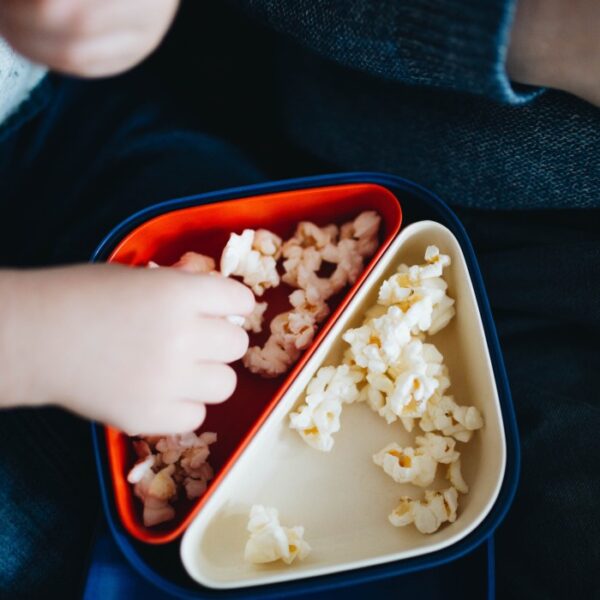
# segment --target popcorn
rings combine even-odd
[[[254,505],[251,509],[247,529],[250,535],[245,547],[244,557],[246,561],[256,564],[267,563],[282,560],[289,565],[297,558],[301,560],[307,557],[311,550],[310,545],[303,539],[304,533],[304,528],[300,526],[289,528],[280,526],[278,511],[273,508],[265,507],[261,505]]]
[[[328,244],[321,252],[324,261],[337,265],[335,270],[330,277],[332,287],[336,292],[342,289],[345,285],[352,284],[357,280],[363,268],[363,257],[358,249],[358,243],[352,239],[344,239],[339,241],[336,245]]]
[[[415,439],[417,446],[439,463],[446,464],[450,464],[459,461],[460,453],[454,449],[456,444],[454,439],[442,436],[432,433],[426,433],[425,436],[419,436]],[[454,487],[460,488],[453,483]]]
[[[264,229],[258,229],[255,233],[253,243],[253,248],[265,256],[271,256],[277,259],[281,256],[282,244],[282,239],[274,233]]]
[[[386,306],[395,305],[405,312],[417,307],[419,312],[419,329],[433,335],[446,326],[455,314],[454,301],[446,295],[447,283],[442,279],[443,269],[450,264],[450,257],[439,253],[438,247],[428,246],[425,253],[426,264],[409,267],[403,264],[398,267],[397,273],[385,281],[379,290],[378,303]]]
[[[474,431],[483,427],[483,419],[478,409],[473,406],[461,406],[457,405],[452,396],[436,394],[429,401],[427,408],[420,421],[420,427],[424,432],[441,431],[444,436],[452,436],[457,440],[463,442],[468,442],[471,438]]]
[[[283,255],[286,259],[283,263],[283,267],[285,272],[282,278],[284,282],[294,287],[300,288],[304,288],[308,287],[307,283],[310,277],[316,273],[321,268],[322,262],[321,252],[317,249],[313,247],[304,248],[299,245],[288,245],[287,241],[283,251]]]
[[[339,233],[338,227],[332,224],[321,228],[309,221],[299,222],[292,238],[285,242],[282,249],[283,256],[287,257],[293,247],[298,247],[302,249],[313,248],[319,250],[336,241]]]
[[[264,318],[264,314],[268,307],[267,302],[256,302],[251,314],[244,318],[242,316],[242,322],[241,326],[247,331],[258,333],[262,331],[262,325]]]
[[[293,363],[298,359],[300,352],[308,347],[312,342],[318,325],[329,313],[329,306],[318,297],[305,290],[295,290],[289,297],[293,310],[279,314],[272,320],[270,326],[271,334],[263,348],[257,346],[251,347],[243,358],[243,363],[251,372],[259,374],[265,377],[274,377],[286,372]]]
[[[399,361],[403,350],[413,338],[412,333],[414,328],[424,324],[426,326],[429,322],[428,313],[421,312],[427,303],[416,305],[405,313],[398,306],[390,306],[382,316],[371,319],[359,328],[347,330],[343,335],[343,339],[350,344],[352,356],[357,364],[374,372],[383,373]],[[427,345],[427,352],[431,361],[435,361],[435,348],[431,345]],[[424,313],[426,321],[421,321]]]
[[[450,482],[453,487],[457,489],[457,491],[463,494],[468,493],[469,489],[462,475],[461,468],[461,463],[459,458],[449,464],[447,471],[446,477]]]
[[[332,366],[321,367],[309,383],[306,390],[307,394],[307,404],[314,404],[326,398],[334,399],[344,403],[352,403],[358,400],[359,396],[359,391],[356,385],[364,379],[364,373],[360,370],[347,365],[341,365],[336,367]]]
[[[356,249],[363,258],[372,255],[377,248],[378,242],[377,236],[381,220],[381,217],[374,211],[366,211],[357,216],[353,221],[342,226],[340,232],[340,236],[341,240],[350,239],[357,241]]]
[[[296,429],[304,441],[310,446],[320,451],[329,452],[333,448],[334,442],[332,434],[340,430],[340,417],[342,410],[342,405],[340,401],[332,398],[327,398],[308,404],[309,400],[307,397],[307,403],[300,406],[297,412],[290,413],[290,428]]]
[[[247,228],[240,236],[232,232],[221,257],[221,273],[225,276],[236,275],[242,277],[244,283],[250,287],[257,296],[264,294],[265,289],[279,285],[280,278],[278,273],[276,260],[281,242],[280,238],[264,230],[255,231]],[[260,233],[257,242],[255,236]]]
[[[437,462],[426,452],[421,448],[416,450],[410,447],[403,448],[395,443],[391,443],[373,456],[373,460],[375,464],[382,467],[385,473],[398,483],[412,483],[420,487],[425,487],[431,484],[435,477],[437,466]]]
[[[343,403],[349,404],[359,400],[360,394],[357,385],[363,380],[364,374],[360,369],[346,365],[321,367],[307,386],[305,402],[296,411],[290,414],[290,428],[297,430],[306,443],[319,450],[328,452],[332,449],[334,442],[332,434],[340,430],[340,418]]]
[[[311,292],[325,300],[337,293],[345,286],[355,282],[363,269],[364,258],[374,253],[378,245],[377,234],[381,219],[374,211],[367,211],[358,216],[355,220],[342,226],[343,236],[338,240],[339,231],[335,225],[321,228],[311,222],[303,222],[299,224],[293,237],[284,244],[282,252],[285,259],[283,265],[285,273],[281,279],[288,284]],[[318,273],[324,262],[337,266],[330,277],[320,277]]]
[[[176,500],[180,488],[184,489],[189,500],[198,497],[206,490],[208,481],[214,476],[213,471],[207,460],[210,453],[209,445],[216,442],[217,436],[212,432],[205,432],[199,435],[190,432],[182,434],[169,436],[148,436],[134,441],[133,445],[139,460],[129,472],[127,478],[129,482],[134,485],[134,494],[143,501],[143,517],[144,525],[149,527],[174,518],[176,512],[170,503]]]
[[[263,347],[255,346],[249,348],[242,360],[244,365],[250,372],[255,373],[267,378],[276,377],[286,372],[297,359],[300,355],[300,351],[294,346],[285,346],[282,340],[275,336],[271,335]]]
[[[186,252],[172,267],[194,274],[202,274],[216,272],[216,265],[214,259],[208,256],[193,252]]]
[[[214,259],[208,256],[198,253],[190,251],[181,256],[179,260],[171,266],[171,267],[193,274],[203,274],[216,272],[216,265]],[[147,268],[153,269],[160,268],[159,264],[153,261],[149,261],[147,264]]]
[[[397,527],[402,527],[414,523],[416,528],[422,533],[429,534],[438,530],[442,523],[447,522],[453,523],[456,519],[458,504],[458,495],[456,489],[451,487],[443,491],[435,491],[427,490],[423,500],[418,501],[405,496],[401,497],[399,505],[388,517],[391,524]]]
[[[388,367],[386,353],[371,354],[371,362],[367,363],[367,381],[374,392],[365,394],[365,398],[370,407],[390,423],[400,418],[408,431],[412,430],[414,419],[423,416],[429,400],[440,386],[444,389],[449,385],[445,368],[442,364],[443,357],[432,344],[423,344],[419,339],[414,339],[399,350],[395,363]],[[362,352],[363,356],[370,356],[368,347]],[[385,372],[380,372],[383,365]],[[362,359],[359,355],[357,362]]]

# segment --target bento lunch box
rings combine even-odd
[[[135,458],[128,438],[118,431],[93,425],[94,441],[105,511],[115,539],[133,567],[165,591],[184,597],[266,597],[357,583],[422,569],[460,557],[488,539],[505,515],[515,493],[519,468],[519,450],[516,424],[506,375],[485,291],[470,242],[458,219],[442,201],[418,185],[393,176],[366,172],[299,179],[216,192],[166,202],[137,213],[113,230],[98,248],[92,260],[144,265],[150,260],[169,265],[190,249],[218,258],[230,232],[262,227],[289,238],[299,220],[341,224],[365,210],[375,210],[381,215],[380,246],[353,288],[331,300],[333,311],[312,344],[288,375],[267,381],[238,368],[238,391],[226,404],[211,406],[201,431],[218,431],[219,441],[212,447],[210,461],[216,473],[205,494],[196,502],[180,501],[175,522],[148,529],[141,522],[141,507],[125,477]],[[375,303],[378,286],[401,263],[421,263],[425,248],[432,243],[451,256],[453,265],[445,271],[450,296],[455,298],[457,314],[449,326],[428,340],[440,349],[449,368],[453,394],[461,404],[475,404],[484,415],[485,426],[464,449],[462,469],[471,491],[460,499],[458,520],[425,537],[412,527],[394,528],[386,519],[402,494],[415,495],[413,486],[396,484],[372,463],[371,456],[392,440],[404,446],[415,438],[398,423],[389,425],[365,405],[346,406],[332,452],[324,454],[306,445],[288,426],[287,414],[302,402],[305,386],[321,365],[339,364],[345,345],[340,334],[361,323],[365,311]],[[313,549],[307,560],[292,564],[248,565],[243,559],[248,513],[253,503],[278,507],[283,524],[306,526],[306,537]],[[269,296],[269,318],[285,309],[288,291],[282,285]]]

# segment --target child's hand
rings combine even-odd
[[[172,21],[180,0],[0,0],[0,34],[20,53],[31,60],[61,72],[86,77],[112,75],[123,71],[137,64],[157,47]]]
[[[201,424],[205,415],[205,403],[222,402],[233,393],[236,383],[235,371],[226,364],[242,357],[248,347],[248,336],[242,328],[232,325],[223,317],[234,314],[242,315],[251,312],[255,301],[252,293],[240,283],[217,276],[188,274],[168,269],[135,269],[114,265],[92,265],[34,271],[5,272],[0,277],[0,404],[9,405],[57,404],[87,417],[113,425],[129,433],[169,433],[193,430]]]

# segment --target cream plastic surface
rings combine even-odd
[[[402,230],[271,415],[186,532],[181,543],[181,557],[188,574],[200,584],[214,588],[237,588],[309,577],[390,562],[440,550],[456,542],[475,529],[492,508],[502,483],[506,457],[506,445],[496,386],[483,329],[468,271],[458,242],[448,229],[432,221],[421,221]],[[389,425],[364,403],[344,406],[333,450],[327,454],[309,447],[289,425],[288,413],[303,400],[305,387],[320,365],[338,364],[347,345],[340,336],[348,328],[361,325],[365,311],[375,303],[380,283],[394,272],[399,263],[422,264],[425,248],[433,243],[453,260],[445,272],[449,295],[456,300],[457,315],[443,331],[427,339],[439,348],[450,370],[451,392],[459,404],[474,405],[481,410],[485,423],[468,444],[456,444],[462,454],[463,474],[471,489],[467,495],[460,495],[458,519],[431,535],[422,535],[412,525],[401,528],[392,527],[387,518],[403,494],[421,498],[423,489],[396,483],[372,462],[372,455],[392,441],[408,446],[420,432],[418,426],[409,434],[398,421]],[[312,551],[308,558],[289,566],[280,561],[264,565],[247,564],[243,558],[249,510],[254,503],[278,508],[283,526],[303,525]],[[431,488],[448,487],[443,468],[438,468],[438,478]]]

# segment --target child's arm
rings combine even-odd
[[[0,34],[20,53],[31,60],[61,72],[87,77],[111,75],[121,72],[137,64],[157,47],[168,29],[178,6],[180,0],[0,0]]]
[[[252,293],[240,283],[217,276],[192,275],[168,269],[135,269],[112,265],[90,265],[29,271],[0,271],[0,406],[29,406],[55,404],[87,417],[113,425],[130,433],[171,433],[194,429],[204,420],[205,403],[221,402],[231,395],[236,385],[236,374],[226,363],[239,359],[247,350],[248,338],[244,330],[229,323],[223,316],[250,313],[255,302]]]

